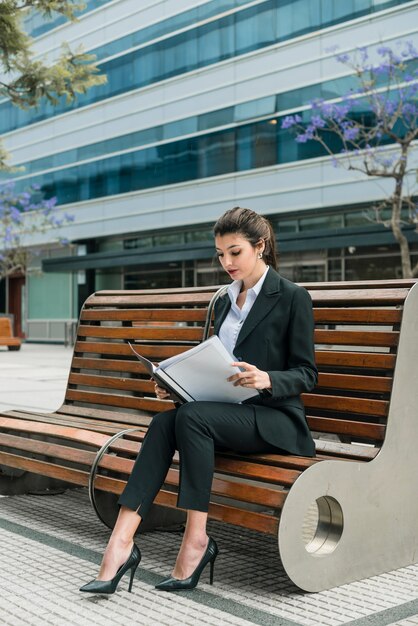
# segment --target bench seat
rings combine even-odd
[[[13,336],[11,321],[8,317],[0,317],[0,345],[7,346],[9,350],[20,350],[21,344],[22,342],[20,338]]]

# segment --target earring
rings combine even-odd
[[[258,254],[258,258],[261,259],[262,259],[263,255],[263,253],[261,252]]]

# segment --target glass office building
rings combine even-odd
[[[73,243],[69,249],[60,249],[50,241],[33,263],[35,269],[22,289],[22,328],[30,340],[63,340],[65,324],[76,318],[83,299],[93,290],[213,284],[226,281],[213,258],[211,225],[224,210],[236,205],[251,207],[272,219],[278,237],[281,273],[295,281],[389,278],[400,276],[400,258],[391,232],[368,221],[366,210],[386,194],[389,187],[334,168],[317,143],[297,144],[291,132],[281,128],[281,119],[290,113],[303,112],[311,98],[338,99],[354,82],[348,70],[334,59],[333,48],[349,51],[358,46],[371,46],[416,38],[418,1],[389,0],[89,0],[77,23],[27,19],[27,29],[36,39],[35,48],[39,54],[54,54],[64,39],[74,47],[81,43],[97,57],[108,84],[90,90],[70,107],[63,101],[54,106],[43,102],[36,110],[24,111],[0,101],[0,131],[15,163],[26,168],[14,176],[18,190],[37,183],[48,197],[55,195],[62,210],[75,216],[63,233]],[[418,258],[418,236],[410,230],[411,245]]]

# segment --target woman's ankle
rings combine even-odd
[[[209,538],[206,533],[196,535],[189,535],[185,534],[183,540],[183,545],[187,545],[196,549],[202,549],[206,548],[207,544],[208,544]]]
[[[108,543],[108,545],[112,550],[112,548],[121,549],[127,548],[132,546],[133,542],[133,537],[131,536],[115,535],[117,536],[111,536]]]

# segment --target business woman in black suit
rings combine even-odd
[[[167,591],[195,588],[204,567],[210,562],[212,583],[214,562],[218,553],[216,542],[206,534],[207,513],[214,468],[214,450],[220,447],[245,453],[284,452],[306,456],[315,455],[314,445],[306,420],[300,393],[312,390],[316,383],[317,373],[314,357],[312,302],[307,291],[282,277],[276,271],[275,237],[271,225],[265,218],[250,210],[236,207],[223,215],[214,226],[216,251],[222,266],[233,280],[226,294],[215,305],[215,332],[233,356],[233,363],[240,366],[241,371],[230,378],[231,384],[254,389],[254,396],[241,404],[213,402],[191,402],[156,415],[152,421],[126,487],[119,500],[120,512],[104,555],[98,578],[83,586],[82,591],[97,593],[113,593],[124,573],[131,572],[130,591],[135,571],[142,555],[132,539],[139,524],[146,515],[165,478],[177,448],[180,459],[180,476],[178,506],[187,510],[187,521],[182,543],[172,575],[155,587]],[[169,393],[155,385],[158,398],[169,398]]]

